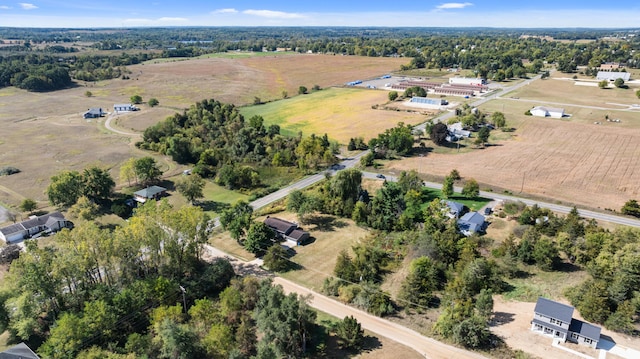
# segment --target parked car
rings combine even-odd
[[[377,174],[376,177],[381,179],[385,179],[386,177],[382,174]]]
[[[488,207],[487,206],[484,210],[484,215],[490,215],[492,212],[492,208]]]

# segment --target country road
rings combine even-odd
[[[135,137],[141,136],[141,134],[139,133],[135,133],[127,132],[116,129],[111,126],[111,123],[112,119],[117,118],[118,113],[114,111],[109,114],[106,119],[104,124],[106,129],[112,132],[122,135],[126,136]]]
[[[489,198],[494,200],[507,201],[519,201],[524,203],[529,206],[533,206],[535,204],[542,208],[546,208],[551,210],[556,213],[567,214],[572,210],[572,207],[566,206],[540,201],[491,192],[484,191],[480,191],[480,197]],[[580,216],[589,219],[594,219],[622,225],[640,228],[640,220],[616,215],[603,213],[582,209],[578,209]],[[442,184],[434,182],[424,182],[425,187],[437,189],[442,189]],[[363,178],[376,179],[378,175],[377,173],[369,172],[363,172]],[[397,181],[397,177],[388,175],[386,175],[384,180]],[[454,187],[454,191],[459,193],[463,192],[461,187]]]
[[[208,260],[217,257],[228,258],[239,275],[254,275],[260,277],[272,277],[274,284],[281,285],[285,293],[296,293],[301,296],[311,295],[310,306],[324,312],[341,319],[347,316],[354,316],[363,328],[371,332],[397,342],[415,350],[426,358],[439,359],[457,358],[468,359],[479,359],[485,357],[477,353],[458,348],[422,335],[415,331],[380,317],[375,316],[345,304],[280,277],[275,276],[271,273],[260,268],[261,260],[246,262],[233,258],[220,250],[209,245],[205,245]]]

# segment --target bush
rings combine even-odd
[[[150,107],[154,107],[158,105],[159,105],[159,100],[158,100],[155,98],[151,98],[150,100],[149,98],[148,104]]]
[[[18,168],[10,166],[5,166],[0,168],[0,176],[10,175],[21,172]]]
[[[529,111],[531,110],[526,110],[524,114],[528,116],[532,116],[531,112]]]

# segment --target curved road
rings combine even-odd
[[[111,112],[105,121],[104,125],[106,129],[115,133],[127,136],[136,137],[141,135],[138,133],[134,133],[126,132],[116,129],[111,126],[111,122],[113,118],[117,118],[117,113],[115,112]]]

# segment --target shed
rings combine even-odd
[[[530,110],[531,114],[535,116],[542,117],[562,118],[565,114],[563,108],[552,108],[541,106],[537,106]]]
[[[138,108],[131,104],[114,104],[114,110],[117,111],[137,111],[138,109]]]

